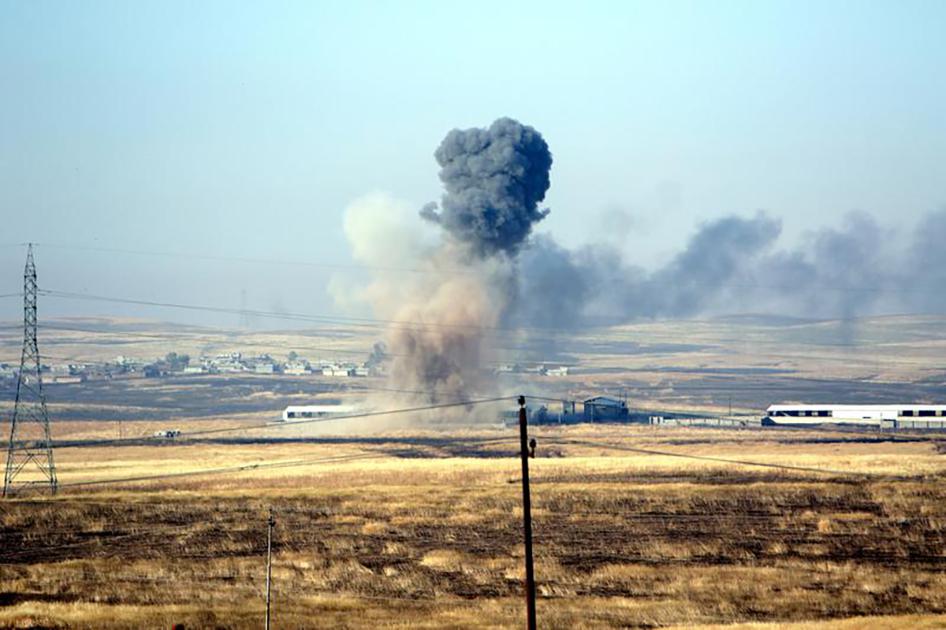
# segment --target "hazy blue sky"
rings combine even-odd
[[[764,209],[784,218],[787,243],[858,208],[901,226],[946,203],[946,2],[474,2],[51,2],[0,0],[0,294],[19,289],[23,250],[7,245],[23,241],[340,263],[350,260],[341,229],[342,208],[359,196],[384,190],[418,207],[440,196],[433,151],[449,128],[487,125],[498,116],[512,116],[539,129],[554,153],[549,217],[541,226],[569,246],[618,235],[629,258],[642,263],[667,259],[701,220]],[[43,285],[63,290],[239,306],[241,288],[253,308],[329,312],[326,270],[97,253],[41,247],[38,253]],[[48,301],[48,313],[107,311],[113,307]],[[0,319],[17,318],[21,306],[10,299],[0,301]]]

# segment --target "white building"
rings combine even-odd
[[[344,365],[330,365],[322,369],[322,374],[326,376],[343,377],[352,376],[354,371],[352,367]]]
[[[288,362],[284,368],[284,373],[288,375],[294,375],[299,376],[307,374],[310,372],[308,363],[304,362]]]

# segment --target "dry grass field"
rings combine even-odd
[[[275,509],[273,585],[275,628],[346,627],[521,627],[524,621],[520,477],[515,430],[496,427],[498,408],[479,407],[455,429],[429,416],[416,426],[403,416],[207,435],[202,432],[263,425],[276,419],[285,405],[312,402],[362,404],[389,385],[382,378],[338,380],[319,376],[218,375],[104,380],[47,386],[55,441],[73,445],[56,451],[61,489],[58,497],[20,496],[0,503],[0,627],[95,628],[254,628],[262,626],[267,512]],[[540,444],[531,470],[540,628],[652,627],[823,628],[946,628],[946,438],[763,429],[579,425],[532,429]],[[758,414],[772,402],[944,402],[942,317],[892,317],[845,323],[743,319],[642,323],[551,339],[525,339],[512,351],[498,350],[492,360],[573,366],[567,379],[518,374],[497,377],[498,391],[567,398],[627,394],[634,409]],[[43,332],[42,349],[51,356],[111,359],[118,354],[149,360],[168,352],[299,352],[311,358],[366,356],[377,336],[363,330],[220,333],[141,321],[66,320]],[[95,444],[87,441],[144,438],[170,427],[183,430],[186,439]],[[0,336],[3,360],[18,357],[20,334],[15,326]],[[14,391],[4,386],[0,415],[8,419]],[[796,468],[745,465],[748,461]]]
[[[523,623],[520,491],[516,433],[509,428],[449,432],[405,431],[372,436],[275,443],[186,442],[161,446],[106,446],[61,449],[57,455],[62,489],[58,497],[23,497],[0,503],[0,627],[158,628],[181,622],[188,628],[259,627],[262,623],[267,512],[274,508],[273,627],[518,627]],[[532,465],[539,626],[547,628],[735,626],[751,628],[946,627],[946,451],[939,442],[813,432],[609,426],[534,429],[540,447]],[[275,463],[294,465],[86,486],[80,482]],[[827,472],[749,466],[720,460],[738,460],[812,468]],[[715,460],[679,458],[668,453],[719,458]],[[662,450],[657,456],[631,449]]]

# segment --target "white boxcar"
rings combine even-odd
[[[917,418],[922,418],[937,424],[946,419],[946,405],[922,405],[910,403],[889,405],[822,405],[812,404],[790,405],[771,405],[766,411],[766,415],[762,421],[762,425],[784,425],[799,426],[829,424],[843,424],[879,427]]]
[[[289,422],[321,418],[329,418],[333,416],[347,415],[355,412],[355,407],[348,405],[302,405],[300,406],[289,406],[283,411],[282,418],[283,422]]]

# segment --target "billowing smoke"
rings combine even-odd
[[[520,298],[509,314],[510,324],[527,327],[571,330],[589,325],[617,324],[643,318],[692,316],[707,311],[721,298],[726,288],[747,269],[746,261],[754,259],[771,247],[781,231],[780,222],[762,213],[750,219],[729,217],[704,225],[690,240],[687,247],[662,268],[651,271],[626,264],[617,249],[601,242],[572,251],[560,246],[548,236],[537,236],[522,253]]]
[[[445,188],[439,214],[434,203],[420,210],[423,218],[442,227],[447,236],[433,257],[444,272],[434,275],[430,282],[403,304],[398,319],[412,324],[395,325],[390,332],[394,357],[391,376],[397,387],[425,392],[431,400],[467,398],[489,386],[483,368],[490,350],[484,342],[487,331],[501,323],[515,288],[515,256],[532,231],[532,227],[549,213],[538,208],[548,189],[552,159],[547,144],[536,130],[505,117],[485,129],[452,130],[434,154],[441,168],[439,176]]]
[[[938,290],[944,279],[939,270],[946,266],[946,252],[938,243],[946,242],[946,210],[927,214],[919,223],[911,239],[899,239],[896,230],[884,229],[872,216],[862,213],[849,214],[838,228],[825,228],[808,233],[796,248],[780,248],[781,221],[763,212],[749,218],[729,216],[699,226],[683,250],[665,265],[652,271],[627,264],[615,248],[599,242],[576,250],[564,249],[548,236],[537,235],[520,255],[520,298],[507,314],[510,324],[525,327],[572,330],[591,325],[619,324],[644,319],[742,313],[782,315],[812,319],[836,319],[842,323],[840,342],[849,341],[853,319],[883,313],[946,312],[945,292]]]
[[[387,333],[391,361],[389,376],[392,389],[433,401],[468,399],[491,388],[493,380],[484,367],[493,355],[494,345],[486,340],[504,320],[516,286],[516,258],[534,228],[549,212],[539,207],[549,187],[552,157],[542,136],[534,129],[504,117],[485,129],[452,130],[435,153],[445,191],[439,206],[429,203],[419,213],[426,221],[419,223],[441,228],[432,242],[413,235],[409,240],[416,243],[406,250],[388,244],[405,232],[404,223],[394,220],[403,210],[387,198],[375,196],[361,200],[347,210],[345,227],[357,261],[373,266],[393,269],[389,272],[376,270],[374,280],[364,289],[353,291],[339,281],[332,288],[338,302],[368,301],[376,316],[393,321]],[[389,259],[377,251],[393,253]]]
[[[728,216],[698,226],[683,249],[664,265],[651,270],[627,263],[615,246],[600,242],[576,249],[563,248],[550,236],[532,231],[549,212],[540,206],[549,187],[552,158],[546,143],[536,130],[504,117],[485,129],[451,130],[435,153],[445,191],[440,203],[423,207],[420,222],[408,206],[377,195],[360,200],[347,209],[345,227],[356,260],[374,269],[372,281],[354,291],[344,282],[333,283],[332,290],[340,304],[369,303],[376,317],[393,321],[387,334],[391,387],[435,401],[469,398],[494,387],[486,367],[491,360],[506,359],[497,349],[540,338],[554,342],[556,332],[649,319],[744,313],[838,319],[843,342],[854,336],[853,321],[860,316],[887,312],[946,311],[946,292],[938,290],[946,256],[946,210],[925,216],[912,238],[902,244],[868,214],[850,214],[840,226],[811,232],[794,249],[780,246],[781,220],[763,212],[748,217]]]
[[[484,257],[500,253],[515,255],[532,230],[534,224],[542,220],[550,211],[537,208],[550,186],[551,154],[545,141],[535,129],[508,118],[497,119],[488,129],[452,130],[434,154],[441,168],[439,176],[446,190],[441,203],[442,210],[439,214],[433,202],[422,209],[421,216],[442,226],[456,241],[468,245],[475,254]]]
[[[388,357],[386,344],[381,341],[374,343],[371,353],[365,363],[366,367],[371,368],[381,368]]]

